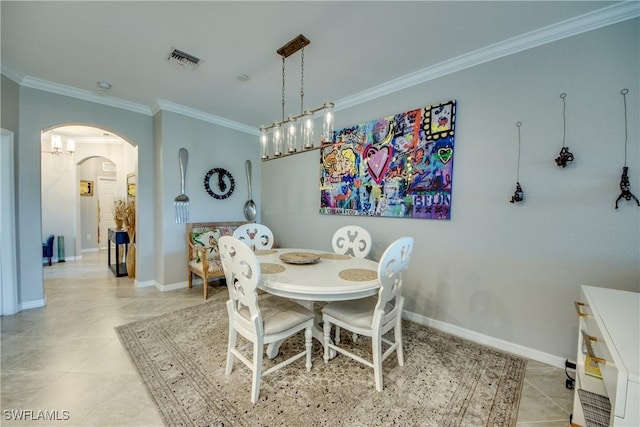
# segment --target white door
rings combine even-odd
[[[115,178],[103,177],[98,177],[98,183],[97,190],[98,198],[99,228],[98,245],[100,249],[106,249],[108,246],[108,228],[115,228],[115,222],[113,214],[114,201],[117,199],[117,181]]]

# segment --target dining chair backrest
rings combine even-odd
[[[351,255],[360,258],[364,258],[370,253],[372,244],[372,239],[370,234],[367,230],[360,226],[354,225],[349,225],[340,228],[333,234],[332,243],[333,251],[340,254]]]
[[[391,243],[384,252],[379,262],[378,271],[378,276],[381,286],[378,293],[378,298],[373,319],[373,324],[383,325],[397,316],[402,314],[397,312],[402,310],[403,302],[402,292],[403,274],[408,268],[411,255],[413,251],[413,247],[414,241],[412,237],[402,237]]]
[[[249,246],[232,236],[221,236],[218,243],[219,253],[224,271],[230,300],[233,304],[234,312],[238,312],[245,307],[249,310],[250,316],[235,316],[234,321],[239,323],[245,328],[259,335],[262,335],[262,321],[258,303],[257,287],[260,281],[261,274],[259,263],[256,256]]]
[[[248,245],[253,251],[257,250],[272,249],[274,242],[273,232],[265,225],[257,223],[247,223],[240,226],[234,231],[233,236],[237,239]]]

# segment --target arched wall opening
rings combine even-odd
[[[56,244],[54,250],[54,261],[60,261],[61,254],[68,260],[81,258],[83,252],[107,249],[107,228],[113,224],[113,201],[117,199],[127,200],[127,177],[136,176],[138,161],[138,148],[109,130],[87,124],[62,124],[42,131],[41,136],[41,177],[42,235],[56,234]],[[61,149],[57,152],[51,147],[54,137],[61,140]],[[58,236],[64,236],[62,250],[57,246],[61,242]],[[68,148],[68,141],[73,141],[72,146]]]

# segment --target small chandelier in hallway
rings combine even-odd
[[[67,151],[63,150],[62,137],[56,134],[52,134],[51,141],[51,149],[50,153],[54,155],[58,155],[62,154],[71,155],[75,152],[75,141],[72,139],[67,139],[66,146],[66,150]]]

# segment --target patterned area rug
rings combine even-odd
[[[405,356],[405,366],[399,367],[394,353],[385,361],[383,367],[384,390],[381,394],[375,391],[372,370],[340,354],[326,365],[322,358],[322,346],[314,340],[313,368],[308,373],[304,366],[304,358],[263,378],[258,403],[250,404],[251,373],[238,359],[230,376],[225,374],[228,323],[225,303],[218,301],[211,301],[154,318],[125,325],[115,328],[121,341],[135,363],[148,391],[168,426],[377,426],[400,425],[441,426],[515,426],[527,360],[407,321],[403,325]],[[280,355],[273,360],[265,359],[265,369],[302,347],[304,338],[302,333],[282,344]],[[370,339],[361,337],[353,344],[350,334],[342,330],[342,344],[370,359]]]

